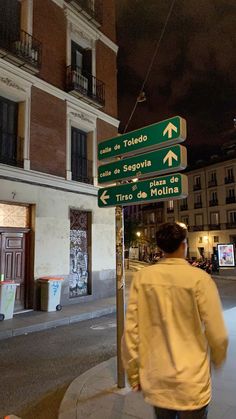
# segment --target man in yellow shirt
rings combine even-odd
[[[157,234],[157,245],[164,253],[165,257],[155,265],[145,268],[136,273],[132,283],[126,317],[126,325],[123,343],[123,360],[130,384],[134,390],[142,390],[145,400],[154,406],[157,419],[207,419],[207,407],[211,398],[211,386],[210,365],[211,361],[216,367],[220,367],[226,357],[228,341],[227,334],[222,314],[222,310],[216,286],[211,277],[205,272],[198,268],[193,267],[185,260],[187,251],[187,229],[177,223],[166,223],[161,225]]]

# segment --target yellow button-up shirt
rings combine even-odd
[[[126,316],[126,324],[123,342],[123,360],[128,376],[129,381],[132,386],[140,384],[146,401],[155,406],[177,410],[192,410],[199,409],[209,403],[211,396],[210,359],[217,367],[223,362],[226,356],[228,341],[218,293],[214,282],[210,276],[199,268],[192,267],[186,260],[178,258],[167,258],[157,264],[143,269],[136,273],[131,286],[129,301]]]

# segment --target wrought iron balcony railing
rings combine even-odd
[[[188,205],[184,204],[182,205],[180,205],[180,211],[183,211],[188,210]]]
[[[217,180],[215,179],[211,179],[213,180],[208,181],[208,187],[213,187],[217,186]]]
[[[209,201],[209,206],[218,206],[218,199],[213,199]]]
[[[23,167],[23,153],[24,139],[14,134],[11,134],[0,131],[0,163],[6,164],[12,166]]]
[[[226,229],[236,229],[236,221],[234,222],[230,222],[226,223]]]
[[[226,204],[228,204],[235,203],[236,201],[236,197],[234,196],[228,196],[230,197],[226,197]]]
[[[201,184],[198,183],[193,185],[193,189],[194,191],[201,190]]]
[[[190,226],[189,229],[190,232],[199,231],[203,231],[204,230],[204,226],[203,225],[199,225],[197,226]]]
[[[197,209],[202,208],[202,202],[198,202],[194,203],[194,209]]]
[[[220,230],[221,229],[221,225],[219,224],[210,224],[209,226],[209,230]]]
[[[72,94],[79,97],[87,102],[91,103],[91,102],[99,107],[103,107],[105,104],[105,84],[92,75],[86,72],[81,73],[80,67],[72,68],[72,66],[67,66],[67,91]]]
[[[23,30],[19,31],[19,36],[16,38],[12,35],[10,27],[5,27],[3,26],[0,30],[0,57],[12,62],[17,66],[25,68],[32,73],[35,73],[39,71],[41,64],[42,48],[42,44],[37,40],[29,34]]]
[[[225,177],[225,184],[234,183],[235,182],[234,177],[235,176],[227,176],[229,177]]]
[[[96,22],[100,26],[102,23],[102,1],[100,0],[65,0],[65,1],[73,6],[75,10],[76,10],[84,15],[87,19],[92,20],[96,25]]]

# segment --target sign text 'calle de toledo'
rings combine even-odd
[[[137,154],[138,150],[142,151],[143,148],[150,149],[155,149],[173,144],[174,143],[180,143],[186,140],[186,120],[178,116],[176,116],[167,120],[156,123],[139,129],[104,141],[98,145],[98,159],[100,160],[123,155],[128,153]]]
[[[170,147],[164,148],[144,154],[120,160],[107,164],[103,165],[98,168],[98,183],[105,183],[125,179],[129,179],[153,174],[169,173],[170,171],[174,172],[185,169],[187,165],[187,155],[186,148],[180,145],[176,145]]]
[[[188,185],[187,176],[178,173],[176,174],[163,176],[152,179],[131,183],[124,184],[114,187],[100,189],[98,192],[98,203],[99,207],[107,207],[119,205],[128,205],[149,202],[161,201],[170,199],[185,198],[188,192]]]

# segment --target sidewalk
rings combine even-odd
[[[116,358],[110,360],[98,365],[77,378],[70,385],[64,397],[60,407],[58,419],[145,419],[154,419],[153,410],[151,406],[147,405],[144,401],[141,393],[132,393],[129,387],[119,390],[116,385]],[[219,371],[213,372],[213,396],[208,418],[211,419],[236,419],[236,365],[235,361],[236,351],[236,308],[232,308],[224,313],[230,336],[230,344],[227,362],[224,367]]]

